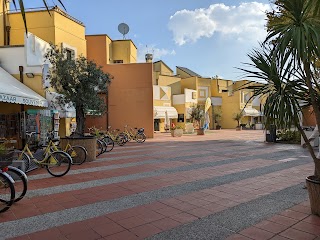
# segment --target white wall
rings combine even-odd
[[[222,106],[222,98],[220,97],[211,97],[211,101],[213,106]]]
[[[45,60],[44,55],[50,45],[46,42],[35,36],[29,33],[27,39],[25,36],[25,46],[16,46],[4,47],[0,48],[0,66],[4,69],[11,74],[19,74],[19,66],[24,66],[24,72],[27,73],[42,74],[42,66]]]
[[[194,99],[193,100],[192,95],[193,93],[197,94],[197,91],[195,90],[185,88],[184,90],[185,96],[185,102],[191,103],[195,103],[196,105],[197,101],[197,97]]]
[[[173,103],[171,104],[176,105],[185,104],[185,94],[180,94],[178,95],[173,95]]]
[[[41,66],[45,63],[45,59],[44,56],[49,48],[50,48],[50,44],[34,35],[32,33],[28,33],[28,37],[25,36],[25,53],[27,66]]]

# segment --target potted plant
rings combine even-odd
[[[12,164],[12,158],[14,153],[12,148],[8,148],[5,143],[1,143],[0,146],[0,168],[2,167],[6,167]]]
[[[236,113],[233,118],[233,120],[237,121],[237,125],[236,130],[238,131],[242,130],[242,127],[240,125],[241,120],[243,116],[243,113],[241,112],[237,113]]]
[[[222,113],[221,109],[216,109],[216,107],[213,111],[213,117],[215,121],[216,125],[216,130],[220,130],[221,128],[220,122],[222,118]]]
[[[197,135],[204,135],[204,131],[205,131],[203,127],[204,115],[204,107],[199,105],[195,105],[191,110],[190,114],[190,118],[193,122],[195,124],[199,126],[197,130]]]
[[[262,86],[254,87],[254,93],[252,97],[266,96],[264,111],[266,125],[274,124],[280,128],[285,129],[289,129],[293,126],[297,128],[304,140],[314,163],[314,171],[313,175],[306,178],[306,182],[309,194],[311,209],[312,214],[320,215],[320,154],[316,155],[305,133],[300,125],[300,115],[304,106],[312,105],[317,125],[320,126],[320,94],[319,96],[320,88],[317,76],[319,72],[320,46],[320,1],[316,0],[294,1],[290,0],[277,0],[275,10],[267,14],[268,20],[267,26],[268,34],[260,49],[254,50],[248,55],[252,63],[248,63],[250,70],[242,68],[248,75],[256,80],[259,79],[267,82]]]
[[[60,50],[55,46],[53,44],[44,57],[51,63],[50,73],[47,77],[50,82],[52,88],[59,94],[58,101],[61,105],[70,104],[70,103],[75,107],[76,113],[76,129],[72,137],[66,140],[62,139],[61,144],[65,144],[71,141],[76,141],[76,143],[70,143],[73,145],[77,144],[86,147],[88,154],[87,160],[91,161],[95,159],[96,153],[95,147],[97,141],[93,138],[90,142],[85,135],[85,117],[88,112],[96,114],[100,114],[104,112],[106,108],[104,101],[99,94],[107,92],[111,79],[110,75],[103,72],[101,67],[99,67],[92,61],[87,60],[85,57],[81,56],[75,59],[70,59],[66,57],[66,53],[64,49]]]
[[[171,136],[174,137],[181,137],[183,134],[183,128],[181,126],[177,126],[173,124],[172,125],[170,129],[171,131]]]

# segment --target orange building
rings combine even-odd
[[[106,130],[108,125],[115,129],[122,129],[126,125],[133,127],[144,127],[147,137],[152,138],[154,133],[153,116],[153,68],[152,63],[136,63],[136,55],[137,51],[136,47],[131,40],[121,40],[113,41],[106,35],[86,35],[87,45],[87,58],[94,61],[103,68],[104,71],[112,75],[113,79],[110,85],[108,94],[104,96],[107,99],[108,105],[107,113],[102,116],[87,116],[86,123],[86,127],[94,126]]]

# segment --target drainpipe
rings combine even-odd
[[[3,42],[4,40],[4,45],[6,45],[7,38],[6,33],[7,33],[6,26],[6,9],[5,11],[6,7],[5,2],[7,1],[3,0],[3,7],[2,5],[3,9],[3,29],[4,37]]]
[[[109,93],[108,95],[109,90],[109,88],[106,92],[106,108],[107,106],[106,115],[106,130],[108,130],[109,122]]]
[[[24,83],[24,79],[23,72],[24,69],[23,66],[19,66],[20,80],[21,83]],[[24,146],[26,142],[25,139],[25,133],[23,132],[21,132],[22,144],[22,146]],[[22,103],[20,106],[20,110],[21,114],[25,111],[25,107]],[[25,129],[25,124],[26,126],[25,122],[24,123],[21,123],[24,125],[22,129]],[[24,116],[24,122],[25,120],[25,118]]]

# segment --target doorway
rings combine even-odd
[[[160,131],[160,119],[154,119],[154,131]]]

